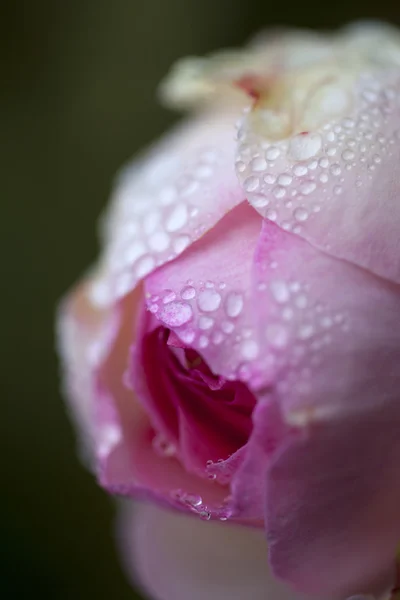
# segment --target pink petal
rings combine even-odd
[[[354,263],[395,282],[400,283],[400,183],[398,166],[400,159],[400,80],[398,68],[365,75],[355,81],[351,90],[353,106],[344,117],[315,131],[301,133],[293,138],[270,144],[251,124],[252,112],[245,121],[240,136],[242,143],[238,149],[238,175],[250,202],[261,214],[287,230],[291,230],[326,252]]]
[[[241,366],[258,351],[254,341],[255,333],[251,300],[251,268],[262,221],[247,203],[243,203],[228,214],[209,232],[176,261],[166,264],[148,277],[145,284],[149,309],[162,324],[170,329],[188,345],[200,353],[213,372],[229,379],[244,379]]]
[[[155,428],[170,443],[167,452],[175,452],[188,471],[208,478],[210,474],[206,470],[207,462],[227,459],[246,443],[252,427],[251,415],[255,402],[255,397],[242,382],[228,382],[219,377],[213,376],[202,359],[193,350],[194,359],[202,361],[196,368],[183,365],[166,341],[167,332],[148,311],[140,320],[140,341],[132,352],[132,359],[128,374],[128,378],[132,389],[136,390]]]
[[[260,372],[264,363],[266,372],[265,383],[269,382],[271,365],[275,365],[277,376],[274,387],[263,389],[263,380],[260,375],[260,402],[254,414],[254,430],[248,446],[247,456],[235,478],[234,493],[238,516],[255,516],[266,505],[266,525],[271,566],[276,574],[307,593],[348,595],[365,591],[388,574],[400,536],[400,479],[397,474],[400,461],[400,373],[398,367],[400,356],[400,288],[350,264],[321,253],[304,241],[265,221],[256,258],[255,288],[259,299],[256,303],[259,322]],[[252,505],[243,501],[245,492],[254,499]],[[268,482],[265,490],[262,485],[265,476]]]
[[[267,547],[262,532],[235,526],[213,523],[205,523],[166,511],[150,505],[123,506],[119,519],[118,530],[123,560],[134,585],[140,584],[153,600],[266,600],[300,600],[301,596],[294,594],[282,584],[273,579],[267,568]]]
[[[63,384],[65,396],[69,401],[69,406],[74,420],[80,433],[80,441],[85,458],[92,462],[96,444],[94,373],[105,356],[114,337],[117,326],[117,322],[112,310],[101,308],[92,304],[88,291],[89,287],[95,284],[98,279],[95,275],[91,275],[87,280],[80,284],[64,299],[59,308],[57,323],[57,340],[63,368]]]
[[[99,303],[108,304],[132,291],[138,281],[159,266],[181,254],[183,250],[217,223],[220,217],[245,198],[234,172],[234,143],[236,111],[223,112],[206,113],[180,126],[161,141],[141,160],[126,168],[120,177],[109,213],[104,222],[104,233],[105,249],[103,254],[104,276],[92,292]]]
[[[156,450],[154,442],[155,432],[148,415],[138,400],[135,392],[126,384],[125,375],[128,367],[131,347],[134,342],[137,330],[136,323],[136,309],[142,301],[139,289],[126,298],[120,306],[120,323],[117,335],[106,358],[100,366],[96,374],[97,467],[100,483],[111,492],[135,497],[144,496],[189,512],[193,508],[190,503],[181,499],[181,490],[200,496],[205,502],[214,506],[220,506],[226,494],[224,489],[187,472],[175,456],[161,456]],[[142,392],[138,388],[137,393],[142,397]],[[109,443],[110,433],[113,443]]]

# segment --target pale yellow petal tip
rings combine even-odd
[[[190,57],[179,60],[161,83],[159,91],[161,99],[166,105],[180,109],[190,109],[218,100],[233,102],[245,96],[236,84],[243,77],[256,77],[269,78],[278,74],[287,76],[301,70],[325,66],[342,70],[344,65],[349,68],[381,66],[400,66],[400,32],[396,27],[377,21],[363,21],[350,24],[335,33],[330,32],[323,34],[309,30],[293,29],[280,30],[274,29],[266,30],[255,36],[248,46],[242,49],[228,49],[214,53],[204,58]]]

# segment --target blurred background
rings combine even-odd
[[[175,59],[186,54],[202,54],[217,48],[241,44],[256,30],[268,24],[285,24],[317,28],[334,27],[356,18],[382,18],[400,24],[400,4],[391,0],[357,0],[269,2],[265,0],[58,0],[3,0],[0,24],[0,62],[3,83],[0,96],[1,180],[0,254],[2,283],[1,400],[3,405],[0,423],[1,456],[0,539],[0,596],[5,599],[28,598],[90,600],[109,598],[120,600],[138,598],[127,583],[118,562],[113,541],[113,504],[79,463],[75,453],[75,438],[59,393],[57,360],[54,351],[53,320],[57,299],[97,256],[96,219],[107,199],[114,174],[118,167],[140,148],[158,135],[177,118],[156,104],[155,87]]]

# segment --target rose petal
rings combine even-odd
[[[63,366],[62,378],[65,397],[69,400],[69,406],[74,420],[81,435],[80,440],[84,459],[92,463],[95,450],[96,429],[94,417],[95,413],[94,372],[107,353],[117,328],[117,322],[111,310],[97,307],[91,302],[88,292],[89,287],[98,281],[98,277],[93,273],[73,290],[68,295],[60,305],[57,317],[57,343]]]
[[[252,427],[251,414],[256,399],[242,382],[227,382],[209,374],[207,384],[207,370],[204,363],[190,369],[172,352],[166,341],[168,333],[159,324],[151,313],[141,315],[140,332],[141,342],[133,349],[132,358],[127,377],[132,389],[136,390],[156,431],[160,433],[168,445],[166,453],[174,452],[188,471],[203,477],[209,477],[206,467],[208,462],[225,459],[232,455],[246,443]],[[195,352],[196,359],[201,360]]]
[[[324,80],[320,83],[321,93],[327,93],[325,100],[343,104],[342,118],[333,119],[315,129],[305,130],[291,138],[269,143],[253,120],[258,116],[257,110],[247,115],[239,135],[241,141],[238,150],[237,173],[249,200],[259,212],[285,229],[293,231],[328,253],[367,268],[377,274],[400,283],[400,183],[398,165],[400,158],[400,77],[398,68],[376,71],[366,68],[364,73],[357,77],[352,71],[340,70],[340,79],[329,83],[329,95]],[[314,103],[317,93],[314,89]]]
[[[119,179],[110,211],[104,222],[104,233],[105,249],[103,254],[104,276],[93,290],[94,299],[101,304],[108,304],[124,296],[144,277],[155,268],[180,255],[184,249],[215,225],[222,216],[244,198],[234,172],[234,124],[238,112],[226,110],[222,112],[207,113],[179,127],[165,138],[143,159],[126,168]]]
[[[160,502],[172,505],[181,510],[190,511],[194,508],[188,502],[182,501],[180,490],[202,497],[205,503],[215,506],[220,506],[226,494],[225,490],[186,472],[184,468],[174,455],[162,456],[156,450],[154,442],[155,432],[148,416],[138,399],[135,392],[142,398],[143,393],[139,386],[134,392],[126,383],[126,371],[128,367],[131,348],[138,330],[136,325],[137,309],[142,302],[140,288],[133,293],[127,296],[119,306],[120,320],[118,332],[106,358],[98,368],[95,379],[96,393],[96,414],[97,434],[96,438],[97,466],[100,483],[111,492],[128,496],[150,497]]]
[[[266,502],[266,523],[271,564],[276,574],[308,593],[357,594],[387,574],[400,536],[400,480],[397,474],[400,460],[400,373],[398,367],[400,356],[400,288],[350,264],[321,253],[303,240],[265,221],[255,261],[255,288],[259,297],[255,305],[259,319],[260,373],[264,363],[267,373],[266,382],[270,383],[269,370],[272,363],[277,369],[276,386],[263,391],[263,380],[260,374],[260,402],[255,411],[253,434],[248,445],[247,455],[234,480],[233,495],[238,517],[256,517]],[[268,480],[265,488],[263,472]]]
[[[146,280],[147,303],[150,310],[163,325],[171,329],[185,342],[201,354],[213,372],[230,379],[242,379],[242,365],[252,359],[257,352],[251,302],[251,268],[262,221],[247,203],[243,203],[225,216],[216,227],[190,248],[178,261],[167,264],[149,276]]]
[[[301,599],[282,584],[273,579],[267,568],[267,548],[262,532],[224,524],[204,523],[145,504],[123,507],[119,518],[118,529],[123,561],[134,586],[139,582],[153,600],[242,600],[246,599],[257,600],[278,600]]]

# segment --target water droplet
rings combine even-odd
[[[257,157],[252,160],[250,164],[250,167],[253,172],[260,172],[264,171],[267,167],[267,163],[265,159],[261,157]]]
[[[152,441],[152,446],[156,453],[160,456],[167,458],[175,456],[176,452],[176,446],[165,438],[162,434],[158,433],[154,437]]]
[[[320,151],[322,144],[322,140],[320,134],[312,134],[306,133],[304,134],[300,134],[292,138],[289,145],[289,155],[293,160],[298,161],[308,160],[308,159],[313,157]]]
[[[223,340],[224,338],[223,334],[219,331],[216,332],[212,334],[212,341],[215,345],[219,345]]]
[[[343,191],[343,188],[340,186],[338,185],[333,188],[333,191],[336,196],[337,195],[341,195]]]
[[[168,186],[161,190],[158,197],[160,203],[164,206],[168,206],[174,202],[176,198],[177,193],[175,188],[172,186]]]
[[[339,176],[341,173],[341,169],[338,163],[334,163],[331,167],[330,170],[331,174],[335,176]]]
[[[165,294],[166,294],[163,298],[163,303],[166,304],[175,300],[176,296],[175,292],[171,290],[165,290]]]
[[[191,286],[186,286],[181,290],[181,294],[182,299],[187,300],[189,300],[195,297],[196,293],[196,289]]]
[[[221,324],[221,328],[224,333],[228,334],[232,333],[235,327],[234,323],[227,321],[223,321]]]
[[[203,501],[201,496],[196,494],[189,493],[185,493],[184,499],[185,503],[193,507],[198,507],[202,505]]]
[[[149,255],[145,256],[137,263],[136,268],[136,274],[138,278],[144,277],[148,274],[154,269],[155,265],[155,261],[153,257]]]
[[[216,290],[212,289],[205,289],[199,293],[197,301],[200,309],[205,312],[210,312],[214,311],[218,309],[221,303],[221,296]]]
[[[277,199],[282,198],[286,195],[286,191],[284,187],[282,186],[276,186],[273,190],[273,194]]]
[[[314,182],[310,181],[304,181],[300,186],[300,192],[305,195],[309,195],[310,194],[316,189],[316,185]]]
[[[182,235],[177,237],[176,237],[173,242],[173,246],[174,250],[177,254],[179,254],[188,247],[191,241],[190,237],[186,235]]]
[[[199,182],[195,180],[189,180],[186,185],[182,189],[180,193],[181,197],[187,197],[192,195],[196,192],[199,187]]]
[[[292,177],[289,175],[285,173],[286,174],[281,174],[278,178],[278,184],[282,186],[289,186],[292,182]]]
[[[355,154],[352,150],[346,149],[347,150],[343,151],[342,156],[343,160],[348,161],[350,161],[354,159],[355,158]]]
[[[286,329],[283,325],[277,324],[272,324],[267,326],[266,333],[266,337],[271,346],[278,349],[283,348],[287,345],[288,341],[288,333]]]
[[[209,340],[208,339],[205,335],[201,335],[199,339],[199,347],[202,349],[206,348],[209,344]]]
[[[242,342],[241,347],[241,353],[244,359],[249,360],[253,360],[258,356],[259,348],[257,342],[254,340],[247,339]]]
[[[272,209],[268,209],[265,214],[265,217],[270,220],[275,222],[278,216],[276,211]]]
[[[314,327],[310,324],[303,324],[299,329],[297,335],[298,338],[304,340],[311,338],[314,333]]]
[[[143,243],[139,242],[134,242],[133,244],[129,245],[125,253],[124,262],[125,265],[131,265],[135,263],[137,259],[145,254],[146,249]]]
[[[290,296],[289,290],[287,285],[285,281],[281,280],[276,280],[271,282],[270,287],[271,292],[275,300],[279,303],[284,303],[288,301]]]
[[[167,249],[170,243],[170,238],[164,231],[160,231],[155,233],[150,237],[148,241],[149,247],[153,250],[157,252],[161,252]]]
[[[272,174],[266,174],[263,179],[264,179],[264,182],[270,185],[274,184],[276,180],[276,177]]]
[[[257,190],[259,186],[259,182],[260,183],[258,178],[253,176],[251,176],[244,180],[244,187],[245,191],[249,192],[253,192]]]
[[[243,308],[243,298],[242,293],[232,292],[227,295],[225,306],[227,315],[232,318],[237,317],[241,312]]]
[[[367,101],[368,103],[372,103],[376,102],[377,98],[378,98],[377,94],[374,90],[370,89],[365,89],[362,94],[363,99]]]
[[[203,315],[202,314],[199,318],[199,322],[198,324],[200,329],[205,330],[211,329],[215,321],[211,317]]]
[[[186,205],[182,203],[177,205],[172,211],[168,217],[166,221],[165,226],[166,230],[170,232],[174,232],[182,228],[186,223],[188,217],[188,213]]]
[[[261,208],[266,206],[270,203],[269,199],[261,194],[253,194],[250,199],[253,206],[257,208]]]
[[[298,207],[294,212],[294,216],[297,221],[302,222],[307,220],[309,215],[308,214],[307,210],[301,207]]]
[[[328,175],[326,173],[322,173],[319,177],[319,180],[323,183],[327,183],[329,178],[328,179]]]
[[[159,313],[159,317],[167,326],[172,327],[179,327],[183,325],[189,321],[192,317],[192,310],[191,306],[187,303],[183,302],[171,302],[162,308]]]
[[[199,517],[203,520],[209,521],[211,519],[211,515],[210,511],[206,510],[202,510],[198,512]],[[215,476],[214,477],[215,479]]]
[[[278,147],[272,146],[267,150],[265,155],[267,160],[269,161],[273,161],[277,159],[280,155],[280,151]]]
[[[324,157],[319,160],[319,166],[322,168],[327,168],[329,165],[329,160],[325,157]]]
[[[308,170],[306,166],[302,165],[296,165],[293,170],[293,171],[295,175],[300,177],[306,175],[308,172]]]

